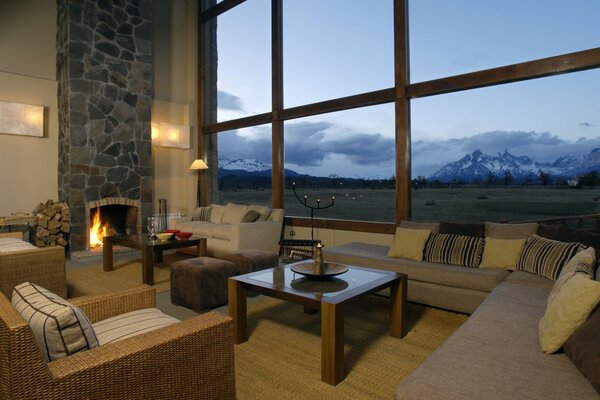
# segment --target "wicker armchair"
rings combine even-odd
[[[232,322],[229,317],[216,313],[207,313],[160,329],[69,356],[46,364],[27,323],[16,311],[5,296],[0,294],[0,398],[5,399],[213,399],[235,399],[234,351]],[[147,285],[114,293],[70,299],[72,303],[80,307],[93,323],[109,317],[131,311],[155,306],[155,291]]]
[[[12,291],[15,286],[23,282],[28,281],[41,286],[53,292],[62,297],[66,298],[67,294],[67,290],[65,264],[65,249],[59,246],[20,251],[4,252],[0,253],[0,291],[9,299],[12,295]],[[22,237],[22,233],[18,233]],[[20,236],[10,235],[16,237]]]

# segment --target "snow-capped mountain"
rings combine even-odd
[[[478,150],[466,155],[458,161],[447,163],[428,178],[448,182],[453,180],[466,182],[485,181],[492,177],[496,179],[503,179],[510,174],[510,179],[514,182],[521,182],[539,179],[541,170],[553,177],[558,177],[569,179],[592,170],[600,170],[600,148],[595,148],[587,156],[563,156],[552,162],[538,162],[527,156],[515,156],[506,151],[495,156],[491,156]]]
[[[229,176],[233,175],[240,176],[271,176],[272,165],[264,163],[255,159],[240,159],[232,160],[221,158],[218,160],[219,176]],[[292,170],[285,169],[286,176],[298,176],[301,175]]]

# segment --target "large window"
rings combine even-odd
[[[412,217],[419,220],[488,221],[508,220],[513,221],[567,216],[575,213],[588,214],[600,212],[600,190],[589,184],[590,174],[600,172],[600,130],[598,108],[600,101],[600,70],[588,71],[419,99],[412,101],[412,174],[413,180]]]

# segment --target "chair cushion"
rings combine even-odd
[[[540,237],[541,236],[533,235],[528,238],[522,251],[517,266],[518,270],[534,273],[552,280],[556,280],[563,266],[577,253],[586,247],[578,243],[565,243]]]
[[[417,261],[422,261],[423,257],[423,251],[426,243],[431,233],[431,231],[427,229],[407,229],[400,227],[398,227],[395,234],[394,241],[387,255],[391,257],[405,258]]]
[[[526,239],[530,236],[537,233],[538,227],[538,223],[505,224],[485,222],[485,236],[498,239]]]
[[[480,263],[484,247],[484,239],[479,237],[451,234],[436,234],[432,233],[427,241],[424,252],[424,260],[437,263],[457,265],[472,268],[478,267]]]
[[[24,282],[13,289],[12,304],[19,313],[28,323],[46,361],[52,361],[82,351],[98,347],[98,340],[91,323],[85,314],[77,307],[53,293],[32,283]]]
[[[109,343],[121,340],[144,333],[149,332],[179,322],[179,320],[173,317],[167,315],[155,308],[148,308],[130,312],[112,317],[98,322],[93,325],[95,331],[100,345],[105,345]]]
[[[590,382],[600,395],[600,341],[597,340],[600,335],[600,308],[597,308],[595,312],[583,323],[581,327],[574,332],[564,345],[564,352],[567,356],[579,370]]]
[[[524,239],[499,239],[491,237],[486,237],[485,240],[484,250],[482,260],[479,266],[481,268],[500,268],[508,270],[515,270],[518,259],[526,240]]]
[[[539,323],[538,330],[539,340],[542,351],[546,353],[553,353],[561,349],[564,344],[573,333],[584,323],[600,301],[600,282],[594,281],[586,274],[580,273],[576,273],[561,287],[556,296],[547,308],[544,315]]]
[[[7,237],[0,237],[0,253],[5,252],[19,251],[37,249],[37,247],[29,243],[17,238]]]

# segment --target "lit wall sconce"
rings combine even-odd
[[[151,125],[151,136],[152,144],[156,146],[171,147],[186,149],[190,149],[190,126],[173,124],[161,122],[153,122]]]
[[[18,103],[4,102],[0,101],[0,133],[6,134],[44,137],[45,131],[45,106],[30,105]]]

